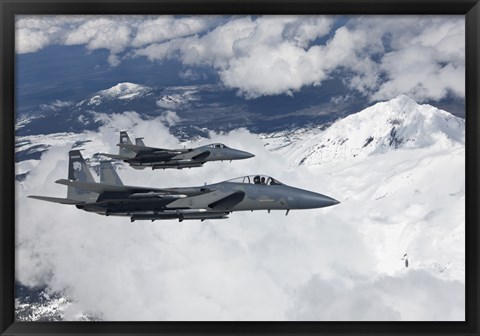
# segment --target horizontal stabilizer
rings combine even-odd
[[[55,203],[57,203],[71,205],[72,205],[82,204],[86,202],[74,200],[66,198],[61,198],[42,196],[37,196],[31,195],[27,197],[31,198]]]
[[[100,194],[106,192],[129,192],[133,190],[146,189],[150,191],[154,189],[148,188],[132,187],[120,185],[113,185],[100,183],[90,182],[83,182],[72,180],[61,179],[54,182],[56,183],[74,187],[80,189],[93,192]]]
[[[99,153],[99,155],[100,155],[117,160],[126,160],[131,159],[130,157],[126,156],[111,154],[103,153]]]
[[[136,138],[135,140],[135,144],[138,146],[144,146],[145,148],[145,145],[143,141],[143,137],[139,137],[141,138]]]

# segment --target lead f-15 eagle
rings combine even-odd
[[[74,205],[79,209],[107,216],[129,216],[132,222],[136,220],[151,220],[176,219],[180,221],[194,219],[202,220],[227,218],[230,213],[236,211],[271,210],[286,210],[286,214],[293,209],[308,209],[325,207],[338,204],[337,200],[324,195],[288,186],[269,176],[257,175],[246,176],[213,184],[196,187],[160,188],[129,186],[124,186],[110,162],[102,162],[100,172],[100,183],[96,183],[79,150],[69,151],[69,158],[68,179],[60,179],[55,182],[67,186],[67,198],[61,198],[42,196],[28,196],[35,199],[63,204]]]
[[[245,159],[255,156],[248,152],[230,148],[223,144],[217,143],[207,145],[195,148],[175,149],[168,149],[144,146],[142,138],[135,138],[136,142],[134,145],[126,131],[120,132],[119,155],[103,153],[101,155],[118,160],[122,160],[135,169],[143,169],[147,167],[154,169],[160,169],[175,168],[179,169],[186,168],[201,167],[205,162],[212,161],[227,161]]]

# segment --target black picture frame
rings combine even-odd
[[[480,334],[479,309],[479,253],[478,244],[480,240],[478,211],[480,207],[478,195],[479,157],[479,144],[480,80],[479,60],[480,54],[480,5],[477,0],[358,0],[250,0],[238,1],[216,0],[123,0],[113,1],[81,0],[77,1],[55,0],[0,0],[1,24],[2,76],[0,125],[1,133],[0,149],[1,233],[0,267],[2,272],[0,287],[1,308],[0,319],[0,331],[2,335],[70,335],[93,334],[97,335],[208,334],[317,334],[327,335],[380,334],[402,335],[406,334],[423,335],[476,335]],[[466,211],[466,322],[144,322],[14,322],[14,271],[15,197],[14,140],[15,104],[14,97],[15,81],[14,74],[15,64],[14,31],[15,15],[26,15],[31,14],[332,14],[409,14],[434,15],[455,14],[465,15],[466,25]]]

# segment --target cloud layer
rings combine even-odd
[[[88,50],[105,49],[110,50],[109,63],[116,66],[126,57],[145,57],[153,62],[168,59],[179,59],[187,69],[207,66],[216,71],[221,81],[226,87],[235,89],[246,98],[283,94],[292,94],[306,86],[319,85],[328,78],[340,77],[349,89],[355,90],[374,100],[389,99],[401,93],[410,95],[418,101],[437,100],[450,96],[465,97],[465,22],[463,16],[398,16],[380,17],[374,16],[348,17],[346,23],[337,27],[335,23],[346,18],[331,16],[270,16],[252,17],[238,16],[228,17],[214,16],[170,17],[107,16],[101,17],[75,16],[43,17],[19,17],[16,23],[16,49],[18,54],[35,52],[51,44],[70,45],[85,45]]]
[[[327,321],[347,321],[351,320],[374,321],[389,321],[404,320],[413,321],[440,320],[447,315],[449,319],[464,320],[464,287],[459,281],[439,281],[426,271],[413,270],[398,277],[382,276],[372,282],[359,280],[352,284],[345,284],[340,281],[328,281],[315,274],[295,295],[294,304],[290,309],[291,318],[295,320],[310,321],[322,320]],[[427,310],[423,308],[435,302],[442,303],[434,309]],[[450,293],[444,297],[443,293]]]
[[[124,165],[118,169],[124,184],[165,187],[202,185],[248,174],[260,173],[272,175],[284,183],[322,193],[343,200],[341,205],[323,209],[285,212],[240,212],[231,214],[229,220],[207,221],[163,221],[130,223],[128,218],[105,217],[81,211],[73,207],[43,202],[25,197],[32,194],[63,197],[66,188],[53,182],[66,177],[68,150],[77,139],[67,138],[44,154],[21,186],[17,185],[16,278],[27,286],[46,285],[53,291],[62,292],[74,301],[65,312],[65,319],[74,320],[86,313],[108,320],[421,320],[462,320],[464,316],[464,280],[433,272],[414,260],[411,268],[405,269],[400,259],[404,252],[405,237],[396,235],[394,223],[400,217],[374,220],[375,216],[382,216],[382,209],[372,210],[373,203],[362,203],[360,190],[369,189],[357,183],[362,174],[350,174],[352,168],[342,168],[344,173],[305,167],[287,171],[288,162],[281,155],[267,151],[259,137],[243,129],[238,129],[225,134],[210,133],[210,139],[200,139],[194,143],[222,142],[232,147],[248,150],[256,155],[255,159],[226,163],[210,163],[201,168],[188,170],[136,171]],[[118,129],[128,129],[136,136],[144,136],[146,145],[162,147],[183,146],[163,124],[175,119],[173,115],[145,121],[133,111],[121,114],[97,116],[106,124],[98,133],[86,132],[78,136],[84,140],[92,140],[82,153],[87,158],[98,152],[117,152]],[[446,221],[455,228],[458,213],[449,212],[451,217],[444,218],[442,213],[436,213],[437,225],[428,232],[428,239],[443,235],[442,226]],[[427,258],[438,258],[428,244],[417,240],[416,254],[427,253]],[[391,250],[386,260],[382,253],[387,236],[394,240],[399,250]],[[447,240],[441,242],[445,253],[456,247]],[[373,221],[368,237],[362,229],[369,220]],[[402,214],[402,203],[392,210]],[[388,266],[379,268],[381,257]],[[406,194],[398,199],[409,200]],[[452,188],[459,187],[452,181]]]

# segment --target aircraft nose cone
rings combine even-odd
[[[311,208],[319,208],[326,207],[334,205],[339,204],[340,202],[332,198],[325,195],[320,194],[311,192],[307,192],[302,194],[299,198],[299,202],[298,203],[300,208],[308,209]]]
[[[235,159],[247,159],[256,156],[248,152],[244,151],[237,150],[237,152],[235,154]]]

